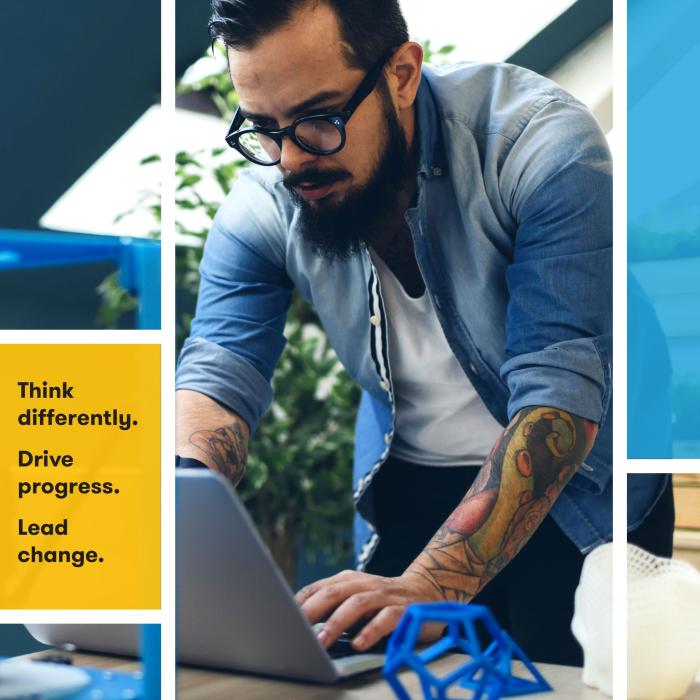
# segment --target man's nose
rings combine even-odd
[[[279,168],[286,173],[291,173],[296,172],[310,165],[318,157],[313,154],[306,151],[301,148],[288,137],[282,140]]]

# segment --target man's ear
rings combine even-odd
[[[389,61],[387,80],[397,108],[403,110],[411,107],[415,100],[421,78],[421,68],[423,60],[423,50],[419,43],[410,41],[400,45]]]

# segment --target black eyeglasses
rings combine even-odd
[[[299,148],[316,155],[330,155],[338,152],[344,147],[346,140],[345,126],[356,109],[374,89],[385,64],[395,50],[391,49],[386,51],[369,71],[347,103],[340,112],[327,112],[301,117],[284,129],[270,129],[255,126],[240,128],[247,119],[238,107],[226,137],[227,144],[238,151],[249,160],[259,165],[270,166],[278,164],[281,159],[282,143],[285,136],[289,137]]]

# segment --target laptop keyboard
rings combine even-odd
[[[382,639],[378,643],[366,650],[361,652],[354,649],[351,644],[355,635],[345,632],[327,650],[330,657],[335,659],[354,655],[370,653],[373,654],[382,654],[386,653],[387,642],[387,638]]]

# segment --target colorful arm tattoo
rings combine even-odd
[[[194,432],[189,439],[192,444],[202,450],[218,471],[228,478],[234,486],[238,484],[244,474],[247,457],[247,440],[238,422],[213,430],[202,430]]]
[[[567,483],[591,449],[597,430],[596,424],[558,409],[536,407],[521,410],[502,433],[463,500],[406,572],[419,575],[428,580],[446,600],[468,602],[517,554],[540,524]]]

